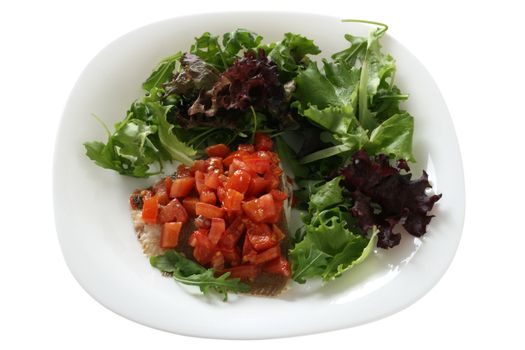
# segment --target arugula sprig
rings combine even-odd
[[[239,278],[230,278],[230,273],[227,272],[216,277],[214,269],[207,269],[183,256],[182,254],[174,250],[168,250],[164,255],[155,256],[150,258],[150,264],[154,267],[164,272],[171,273],[174,280],[185,284],[199,287],[203,294],[208,294],[211,290],[223,295],[223,301],[227,301],[228,292],[239,293],[247,293],[251,288],[246,284],[241,282]]]

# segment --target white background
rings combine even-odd
[[[201,347],[224,349],[283,347],[317,348],[321,347],[410,349],[477,348],[482,347],[506,349],[523,348],[525,301],[523,248],[525,244],[524,213],[523,157],[525,57],[523,48],[525,31],[517,1],[472,2],[337,1],[294,2],[276,1],[105,1],[82,2],[36,1],[2,2],[0,6],[0,174],[3,187],[0,203],[1,226],[0,281],[0,349],[43,348],[116,348],[139,349]],[[467,190],[467,213],[462,241],[451,267],[439,283],[422,299],[403,311],[380,321],[350,329],[308,336],[264,341],[220,341],[177,336],[138,325],[109,311],[95,301],[77,284],[64,263],[56,236],[53,215],[51,185],[51,168],[55,134],[64,104],[75,81],[89,60],[108,43],[129,31],[154,21],[187,14],[230,10],[279,10],[311,12],[350,18],[362,18],[389,23],[391,33],[424,63],[439,85],[453,117],[463,157]]]

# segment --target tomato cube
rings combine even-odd
[[[243,203],[242,206],[244,213],[253,221],[259,223],[264,221],[275,217],[276,213],[275,202],[271,194],[266,194],[256,199]]]
[[[258,176],[253,176],[251,179],[250,185],[247,191],[247,196],[251,196],[256,197],[260,195],[265,192],[270,185],[270,182],[262,177]]]
[[[215,205],[217,201],[217,197],[215,193],[211,190],[206,189],[200,192],[200,200],[201,202],[210,204]]]
[[[269,159],[265,159],[260,157],[256,155],[250,155],[242,158],[243,162],[247,165],[250,170],[259,174],[264,174],[270,170],[271,162]]]
[[[224,268],[225,259],[224,256],[221,251],[216,251],[212,257],[211,260],[211,267],[216,271],[222,271]]]
[[[142,218],[145,223],[150,224],[156,224],[157,220],[159,206],[158,199],[156,196],[152,196],[154,197],[147,198],[143,200]]]
[[[219,174],[215,172],[213,172],[205,175],[205,179],[204,183],[206,187],[217,190],[216,189],[221,185],[221,183],[219,179]]]
[[[231,152],[229,148],[229,147],[224,144],[215,144],[217,145],[210,146],[205,149],[206,154],[210,157],[220,157],[224,158],[225,157]]]
[[[218,218],[212,218],[211,221],[211,226],[209,231],[208,236],[210,240],[213,245],[217,245],[217,244],[222,237],[222,236],[225,231],[226,227],[224,219]]]
[[[173,198],[167,205],[160,208],[158,216],[158,221],[160,224],[173,221],[187,222],[189,218],[188,214],[186,210],[177,198]]]
[[[270,137],[266,134],[260,133],[256,133],[255,136],[255,149],[258,151],[262,150],[263,151],[268,151],[272,150],[273,146],[273,143]]]
[[[200,202],[196,204],[196,215],[201,215],[207,218],[222,218],[224,215],[224,209],[207,203],[205,203]]]
[[[241,193],[246,193],[250,185],[252,176],[245,170],[240,169],[234,171],[230,176],[227,183],[227,187],[235,190]]]
[[[267,272],[272,274],[281,275],[285,277],[290,277],[291,275],[291,270],[289,262],[285,258],[281,256],[281,257],[276,258],[265,263],[264,263],[263,267],[263,271]]]
[[[174,180],[171,186],[170,193],[170,197],[175,198],[179,198],[188,196],[194,188],[195,184],[195,178],[191,177],[185,177],[183,178],[179,178]]]
[[[228,189],[222,201],[224,209],[229,212],[234,212],[239,211],[242,209],[241,205],[244,198],[243,194],[233,189]]]
[[[166,249],[171,249],[175,248],[178,244],[179,236],[182,228],[183,222],[170,222],[164,224],[161,233],[161,239],[160,244],[161,248]]]
[[[261,253],[257,254],[256,261],[255,259],[256,264],[261,264],[274,259],[280,256],[281,255],[279,246],[275,246],[266,250]]]
[[[199,201],[199,199],[194,197],[187,197],[185,198],[184,198],[182,203],[183,207],[184,207],[189,215],[194,216],[196,215],[195,207],[197,202]]]
[[[260,267],[253,265],[241,265],[230,268],[223,270],[226,272],[230,272],[230,277],[233,278],[239,278],[242,280],[254,280],[258,275],[260,271]]]
[[[195,172],[195,186],[199,195],[205,188],[206,190],[205,181],[205,176],[204,172],[198,170],[196,171]]]
[[[190,245],[194,248],[193,253],[194,258],[202,265],[207,265],[211,260],[215,251],[213,244],[210,241],[205,233],[198,230],[192,233],[188,241]]]

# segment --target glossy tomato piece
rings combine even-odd
[[[260,223],[275,217],[276,213],[275,202],[271,194],[266,194],[256,199],[243,203],[242,207],[244,212],[249,219],[257,223]]]
[[[205,203],[200,202],[196,204],[196,215],[201,215],[207,218],[222,218],[224,215],[224,209],[207,203]]]
[[[223,208],[228,212],[236,212],[241,211],[242,207],[242,202],[244,198],[244,195],[240,192],[237,191],[233,189],[228,189],[225,194],[222,201],[223,205]]]
[[[261,264],[274,259],[280,256],[281,255],[279,246],[274,246],[258,254],[257,255],[255,262],[257,264]]]
[[[199,170],[198,170],[196,171],[195,172],[195,186],[199,195],[205,188],[206,190],[205,181],[205,173]]]
[[[161,239],[160,244],[161,248],[166,249],[171,249],[175,248],[178,244],[179,236],[182,228],[183,222],[170,222],[164,224],[161,233]]]
[[[250,153],[246,151],[242,150],[238,150],[229,154],[226,158],[223,159],[223,165],[228,166],[228,167],[232,164],[234,159],[242,160],[243,157],[249,155]]]
[[[187,211],[177,198],[173,198],[166,206],[162,206],[159,211],[158,218],[158,223],[162,224],[167,222],[178,221],[183,223],[188,221],[189,217]]]
[[[240,254],[237,248],[235,247],[228,248],[223,246],[219,246],[219,249],[223,255],[226,262],[233,266],[240,264],[241,260]]]
[[[196,204],[199,200],[198,198],[194,197],[188,197],[184,198],[182,203],[188,214],[192,216],[196,216],[196,213],[195,208]]]
[[[253,176],[251,179],[250,185],[247,191],[246,195],[252,197],[257,197],[262,194],[265,193],[270,186],[270,184],[269,180],[262,178],[264,177],[257,176]]]
[[[290,277],[291,275],[291,270],[290,265],[286,258],[285,258],[281,256],[263,264],[263,271],[267,272],[272,274],[281,275],[285,277]]]
[[[255,148],[254,145],[250,144],[240,144],[238,147],[238,151],[242,151],[246,152],[251,153],[255,152]]]
[[[248,169],[256,173],[260,174],[264,174],[270,170],[271,162],[269,159],[265,159],[260,157],[261,156],[254,155],[250,155],[242,158],[243,162],[247,165]]]
[[[288,198],[288,195],[284,192],[279,190],[273,189],[270,192],[275,201],[283,201]]]
[[[221,174],[224,172],[223,165],[223,159],[219,157],[210,157],[207,161],[208,164],[207,171],[209,173],[215,172]]]
[[[229,225],[220,241],[221,245],[226,248],[233,248],[239,240],[244,232],[245,225],[241,216],[237,216],[231,224]]]
[[[226,227],[226,225],[224,219],[220,218],[212,218],[211,221],[211,226],[208,235],[209,239],[213,245],[217,245],[217,244],[222,237],[225,231]]]
[[[241,265],[230,268],[223,270],[226,272],[230,272],[230,277],[233,278],[239,278],[246,281],[246,280],[250,281],[255,279],[258,275],[260,272],[260,268],[259,266],[251,265]]]
[[[215,193],[212,190],[206,189],[200,192],[200,196],[199,198],[201,202],[210,204],[215,205],[217,201],[217,197]]]
[[[170,177],[166,177],[157,182],[153,187],[153,190],[158,199],[159,204],[162,205],[166,205],[169,201],[170,200],[169,195],[170,187],[171,189],[172,180]]]
[[[224,269],[225,259],[223,253],[220,251],[215,251],[215,252],[211,259],[211,267],[216,271],[221,271]]]
[[[191,175],[194,176],[196,171],[205,172],[206,172],[208,166],[206,161],[204,160],[195,160],[191,168]]]
[[[271,228],[267,224],[262,223],[250,225],[247,231],[246,235],[252,246],[256,251],[261,252],[278,244],[278,242]]]
[[[231,151],[227,145],[223,144],[215,144],[217,145],[210,146],[205,149],[206,154],[210,157],[219,157],[223,158],[227,156]]]
[[[250,186],[252,177],[248,171],[239,169],[231,173],[226,186],[230,189],[233,189],[241,193],[245,194]]]
[[[145,223],[150,224],[156,224],[157,222],[158,212],[159,206],[158,199],[156,196],[152,196],[154,197],[147,198],[143,200],[142,219]]]
[[[204,183],[206,187],[216,190],[221,184],[219,177],[219,174],[215,172],[210,172],[212,173],[205,174],[205,179]]]
[[[273,143],[270,137],[266,134],[260,133],[256,133],[255,136],[255,149],[258,151],[268,151],[272,150],[273,146]]]
[[[191,168],[183,164],[181,164],[177,167],[176,176],[177,178],[188,177],[192,176],[192,172]]]
[[[284,204],[283,206],[283,201],[277,201],[277,200],[273,203],[275,203],[275,214],[267,219],[266,221],[269,223],[273,224],[277,224],[282,220],[283,210]]]
[[[207,236],[206,233],[199,230],[192,233],[188,241],[189,245],[193,247],[193,255],[196,260],[202,265],[206,265],[210,263],[212,257],[215,252],[215,248]]]
[[[182,178],[178,178],[173,181],[171,185],[170,192],[170,197],[173,198],[179,198],[188,196],[193,190],[195,187],[195,178],[191,177],[184,177]]]

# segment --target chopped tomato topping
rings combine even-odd
[[[207,203],[205,203],[200,202],[196,204],[196,215],[201,215],[207,218],[222,218],[224,214],[224,209]]]
[[[161,240],[160,244],[161,248],[166,249],[173,249],[178,245],[179,235],[181,231],[183,223],[181,222],[170,222],[164,224],[161,233]]]
[[[224,144],[215,144],[217,145],[210,146],[205,149],[206,154],[210,157],[219,157],[223,158],[227,156],[231,151],[230,151],[229,147]]]
[[[230,268],[224,270],[225,272],[229,272],[231,273],[230,277],[235,278],[239,278],[242,280],[253,280],[256,278],[260,271],[260,267],[253,265],[241,265]]]
[[[189,218],[188,214],[186,210],[177,198],[173,198],[167,205],[160,208],[157,221],[161,224],[163,223],[175,221],[183,222],[187,222]]]
[[[281,275],[285,277],[290,277],[291,275],[291,270],[289,262],[284,257],[280,256],[280,257],[276,258],[265,263],[264,263],[263,267],[263,271],[267,272],[272,274]]]
[[[210,190],[206,189],[200,192],[200,200],[201,202],[210,204],[215,205],[217,201],[217,198],[216,193]]]
[[[178,178],[173,181],[170,190],[170,197],[175,198],[185,197],[189,195],[192,191],[194,189],[195,183],[195,178],[191,177],[184,177],[182,178]]]
[[[255,136],[255,148],[258,152],[259,150],[266,151],[271,151],[273,147],[273,143],[270,137],[266,134],[260,133],[256,133]]]
[[[222,201],[224,209],[228,212],[236,212],[241,211],[242,207],[241,206],[243,198],[244,200],[244,195],[240,192],[237,191],[233,189],[228,189],[223,197]]]
[[[275,202],[271,194],[266,194],[256,199],[243,203],[242,207],[245,214],[254,222],[259,223],[269,219],[274,218],[276,213]]]
[[[215,172],[212,172],[205,175],[205,179],[204,183],[206,187],[216,190],[221,184],[219,177],[219,174]]]
[[[143,221],[148,224],[155,224],[157,221],[158,211],[159,207],[158,198],[155,196],[152,197],[144,199],[143,203],[142,216]]]
[[[230,176],[228,181],[226,185],[228,188],[233,189],[241,193],[246,193],[250,185],[252,177],[248,171],[239,169],[233,172]]]
[[[275,246],[273,247],[268,249],[258,254],[257,255],[255,262],[257,264],[261,264],[274,259],[280,256],[280,248],[279,246]]]
[[[188,197],[184,198],[182,203],[188,214],[192,216],[196,216],[196,212],[195,208],[196,204],[199,200],[198,198],[192,197]]]
[[[204,232],[197,230],[192,233],[189,239],[189,243],[193,248],[193,256],[200,264],[205,265],[210,262],[215,250],[213,245]]]
[[[247,165],[248,169],[249,169],[254,172],[259,174],[263,174],[269,171],[270,170],[271,162],[269,159],[265,159],[260,157],[256,155],[250,155],[243,158],[243,162]]]
[[[217,244],[222,237],[223,233],[225,232],[226,226],[224,219],[218,218],[212,218],[211,221],[211,225],[210,230],[208,236],[213,245],[217,245]]]

